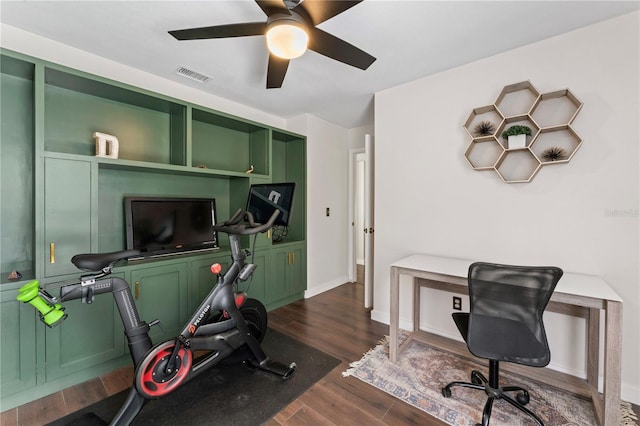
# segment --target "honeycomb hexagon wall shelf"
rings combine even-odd
[[[525,81],[505,86],[493,104],[473,109],[464,126],[471,139],[464,155],[467,161],[474,170],[494,170],[505,183],[529,183],[542,167],[569,162],[583,141],[571,126],[583,104],[567,89],[541,94],[529,81]],[[507,141],[501,138],[502,132],[515,125],[522,125],[531,128],[531,135],[526,137],[525,146],[510,147]]]

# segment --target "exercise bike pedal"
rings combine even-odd
[[[249,361],[252,366],[275,374],[285,379],[289,378],[295,373],[297,366],[295,362],[290,363],[288,366],[280,362],[272,360],[268,358],[260,363],[254,360]]]

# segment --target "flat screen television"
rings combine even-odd
[[[184,252],[218,249],[218,234],[212,228],[216,221],[216,212],[215,199],[196,198],[138,197],[124,197],[127,249],[141,250],[143,257],[160,256]]]
[[[256,222],[263,223],[267,222],[275,209],[280,209],[281,213],[277,218],[274,224],[276,226],[288,226],[290,221],[295,187],[295,183],[270,183],[268,184],[255,184],[251,185],[248,198],[246,210],[252,214]]]

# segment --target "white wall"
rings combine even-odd
[[[550,264],[562,267],[564,271],[600,275],[624,298],[622,398],[640,404],[640,360],[639,223],[639,74],[639,12],[635,12],[375,94],[376,192],[375,296],[373,318],[389,323],[389,263],[415,252],[516,264]],[[469,138],[462,126],[474,108],[493,103],[504,86],[529,79],[541,93],[568,88],[585,104],[573,125],[584,142],[570,163],[546,167],[528,184],[504,184],[494,172],[473,171],[463,157]],[[554,368],[567,371],[584,371],[584,333],[578,321],[548,312],[545,316],[551,343]],[[422,326],[449,335],[457,335],[449,315],[452,295],[433,293],[442,308],[429,316]],[[411,294],[407,291],[401,295],[401,325],[411,327]]]
[[[347,190],[348,174],[348,149],[349,131],[345,129],[311,115],[306,115],[289,120],[287,124],[289,129],[307,135],[307,288],[305,296],[309,297],[343,284],[348,281],[348,194]],[[330,217],[326,216],[326,208],[330,208]]]
[[[372,124],[354,128],[349,129],[349,142],[348,149],[357,149],[361,148],[364,149],[365,145],[365,135],[367,134],[374,135],[374,124]]]

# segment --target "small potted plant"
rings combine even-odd
[[[493,134],[495,130],[495,126],[489,121],[482,121],[476,125],[475,130],[475,135],[479,137],[480,136],[486,136],[493,135]]]
[[[532,135],[531,128],[527,126],[521,125],[514,125],[503,131],[502,135],[503,139],[508,140],[508,149],[523,148],[527,146],[527,142],[526,137]]]
[[[566,150],[560,147],[551,147],[542,152],[542,157],[546,162],[561,161],[567,159],[568,155]]]

